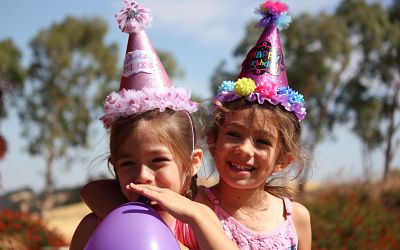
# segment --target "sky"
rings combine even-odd
[[[212,73],[221,61],[230,59],[232,52],[243,37],[246,23],[258,17],[253,12],[261,1],[249,0],[143,0],[139,2],[152,9],[153,17],[152,27],[147,32],[155,49],[171,52],[186,75],[182,78],[173,81],[175,85],[191,89],[194,94],[207,98],[211,97],[210,80]],[[99,16],[109,24],[107,43],[116,42],[120,50],[119,58],[123,58],[127,42],[127,35],[119,30],[113,15],[123,7],[123,0],[42,0],[38,1],[24,0],[0,0],[0,40],[11,38],[23,54],[23,62],[25,66],[29,64],[30,56],[29,42],[41,29],[47,29],[53,22],[61,22],[66,16],[83,17]],[[44,186],[44,159],[28,155],[25,150],[26,142],[20,135],[20,128],[16,115],[12,112],[7,119],[0,124],[0,130],[8,142],[8,151],[4,159],[0,161],[1,186],[0,193],[26,187],[39,191]],[[318,147],[315,156],[311,180],[320,181],[342,178],[358,177],[362,175],[360,145],[356,137],[347,132],[347,128],[338,128],[335,132],[336,140],[327,140]],[[81,185],[89,178],[107,172],[105,164],[94,164],[102,154],[106,153],[106,134],[99,125],[99,132],[92,137],[92,146],[89,150],[80,152],[77,158],[71,162],[57,162],[54,170],[55,186],[60,187]],[[317,0],[288,0],[284,2],[290,6],[289,14],[293,16],[303,12],[316,13],[321,11],[332,12],[340,0],[323,1]],[[376,152],[371,157],[375,165],[376,175],[380,176],[383,162],[382,152]]]

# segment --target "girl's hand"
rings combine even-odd
[[[165,188],[161,188],[145,184],[135,184],[131,183],[125,187],[156,202],[167,212],[179,220],[190,225],[194,233],[200,248],[201,249],[218,250],[222,249],[239,250],[235,243],[226,236],[218,218],[210,208],[205,205],[193,201],[175,192]]]
[[[157,202],[160,207],[164,210],[169,213],[177,219],[183,222],[188,223],[192,222],[194,216],[203,214],[204,213],[202,205],[187,198],[175,192],[165,188],[161,188],[154,186],[146,184],[135,184],[131,183],[125,187],[127,188],[125,189],[133,191],[148,198],[153,201]]]

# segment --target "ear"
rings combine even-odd
[[[192,154],[192,176],[194,176],[199,170],[201,166],[203,155],[203,151],[200,149],[195,149]]]
[[[277,161],[274,167],[274,171],[272,172],[278,173],[276,172],[281,172],[283,170],[292,163],[294,159],[294,155],[291,153],[287,153],[279,159]]]

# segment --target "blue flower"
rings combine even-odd
[[[278,29],[279,30],[283,30],[289,27],[289,23],[290,24],[292,20],[290,16],[289,16],[285,13],[284,12],[281,16],[280,15],[276,21],[276,26]]]
[[[304,104],[304,100],[303,95],[300,94],[296,91],[295,91],[289,87],[286,86],[281,88],[277,91],[278,95],[286,95],[288,99],[288,102],[293,105],[298,103],[303,104]]]
[[[225,91],[229,92],[233,92],[234,90],[234,85],[235,85],[233,81],[224,81],[219,85],[218,90],[217,92],[220,93]]]

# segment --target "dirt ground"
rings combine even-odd
[[[48,223],[49,227],[54,229],[65,236],[69,243],[76,228],[83,217],[90,212],[89,208],[83,203],[78,203],[66,206],[53,209],[49,213]]]

